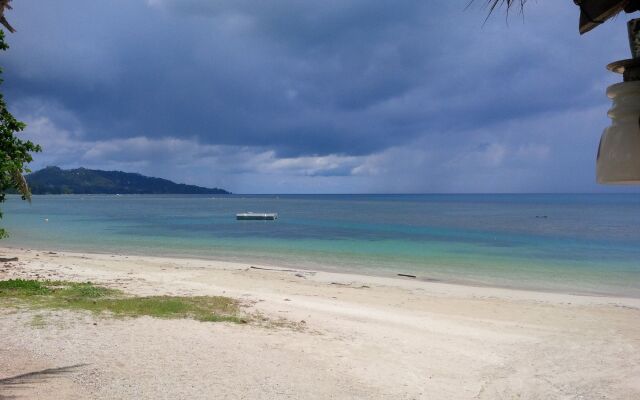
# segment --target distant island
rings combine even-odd
[[[118,171],[112,171],[94,170],[82,168],[65,170],[55,166],[51,166],[25,176],[33,194],[232,194],[225,190],[217,188],[207,188],[193,185],[179,184],[166,179],[149,177],[136,173],[129,173]]]

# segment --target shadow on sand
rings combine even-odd
[[[5,394],[9,391],[13,392],[25,388],[30,385],[45,381],[51,378],[59,376],[72,372],[76,369],[89,364],[77,364],[64,367],[45,369],[26,373],[10,377],[0,379],[0,400],[7,400],[20,398],[19,396],[11,394]]]

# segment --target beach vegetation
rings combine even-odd
[[[31,171],[27,168],[28,163],[32,161],[31,153],[42,151],[40,146],[35,144],[30,141],[18,138],[16,134],[24,130],[26,126],[23,122],[17,120],[10,112],[2,94],[0,92],[0,203],[4,202],[6,192],[11,189],[16,191],[21,195],[24,200],[30,200],[31,194],[26,180],[24,174]],[[5,40],[4,31],[0,29],[0,51],[6,51],[9,47]],[[7,234],[4,229],[0,229],[0,238],[5,237]],[[0,218],[3,216],[0,211]],[[0,84],[2,80],[0,77]]]
[[[108,288],[96,285],[90,282],[48,281],[15,279],[0,282],[0,304],[4,307],[25,307],[35,309],[64,309],[76,311],[86,311],[100,316],[123,317],[133,317],[148,316],[157,318],[176,319],[187,318],[205,322],[225,322],[244,323],[248,322],[247,317],[242,315],[239,302],[232,298],[221,296],[149,296],[137,297],[128,295],[120,290]]]

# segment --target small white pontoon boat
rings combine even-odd
[[[275,220],[279,217],[277,213],[261,213],[247,212],[245,213],[240,213],[236,214],[236,219],[239,220]]]

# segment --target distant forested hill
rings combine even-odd
[[[58,167],[48,167],[25,176],[33,194],[231,194],[225,190],[217,188],[208,188],[183,184],[178,184],[168,180],[159,178],[147,177],[140,174],[115,171],[92,170],[83,168],[64,170]]]

